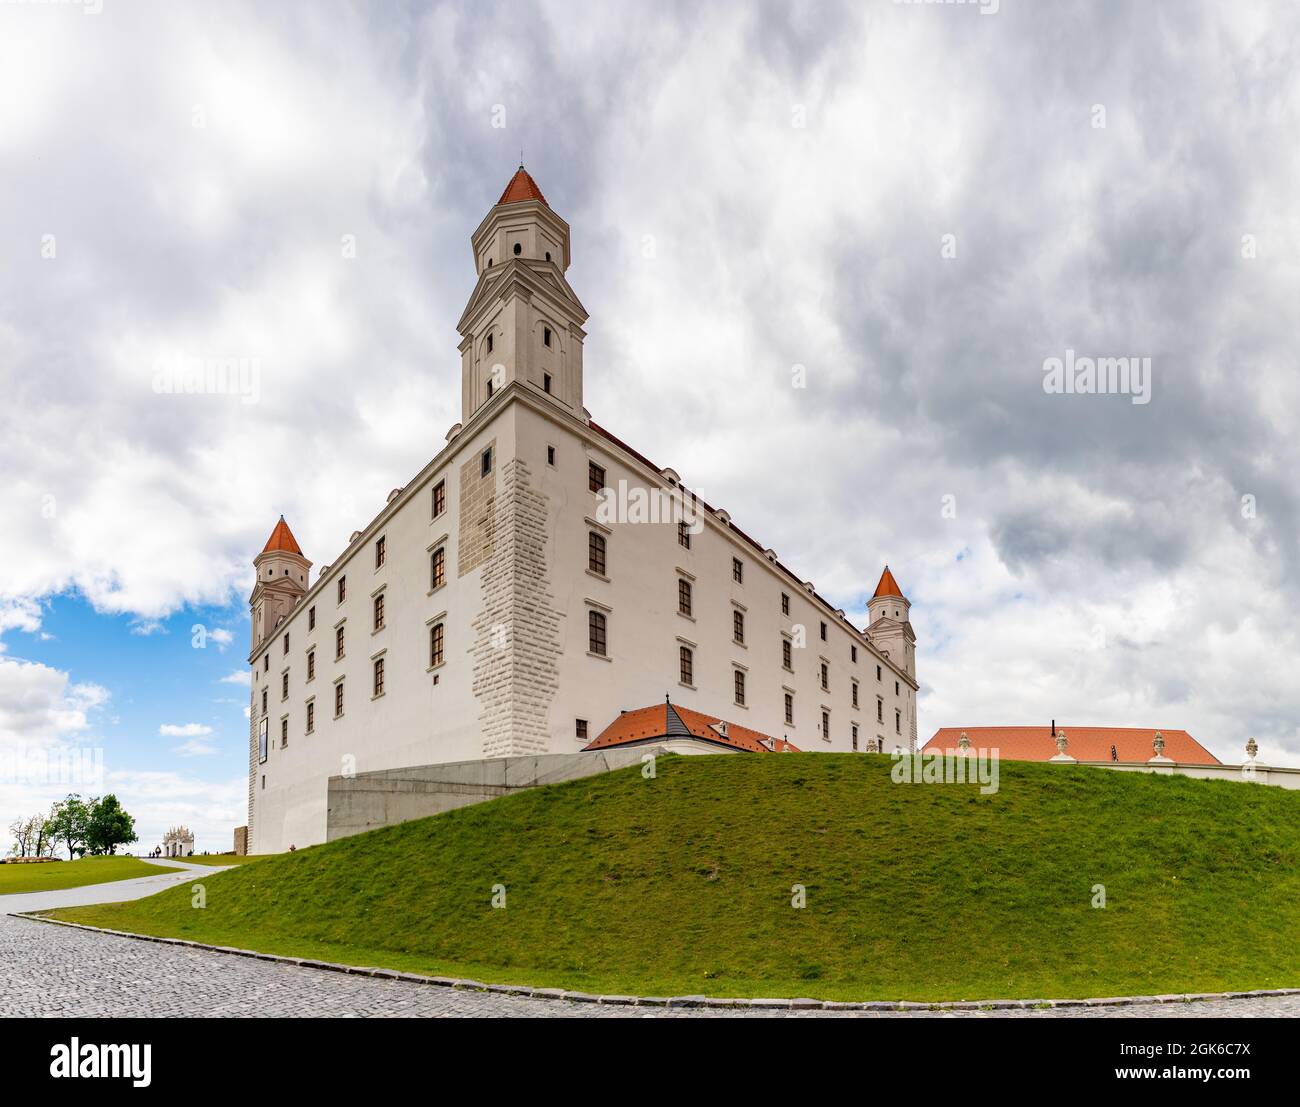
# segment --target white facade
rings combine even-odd
[[[626,710],[672,701],[780,737],[805,750],[913,750],[916,742],[916,680],[905,598],[873,605],[871,639],[739,532],[723,513],[699,507],[687,548],[674,521],[646,522],[611,513],[591,489],[593,464],[610,490],[674,493],[677,480],[593,425],[582,405],[582,307],[562,277],[569,258],[568,230],[522,171],[473,237],[479,282],[461,321],[464,421],[451,429],[448,444],[298,596],[291,579],[307,561],[279,526],[262,556],[253,598],[252,721],[250,736],[249,853],[276,852],[325,840],[327,778],[332,775],[490,757],[578,751]],[[605,621],[605,655],[590,649],[593,612]],[[604,570],[593,567],[592,534],[604,542]],[[692,681],[682,682],[682,646],[691,651]],[[443,582],[434,587],[432,558],[443,550]],[[442,659],[430,657],[434,627],[441,627]],[[690,584],[690,615],[681,613],[681,581]],[[743,674],[744,704],[737,702],[737,673]],[[382,662],[382,688],[376,691],[376,662]],[[376,627],[377,598],[382,597],[382,626]]]

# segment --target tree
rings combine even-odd
[[[86,839],[87,847],[92,854],[112,854],[118,845],[124,845],[138,840],[134,827],[134,818],[123,809],[115,795],[109,794],[97,800],[92,800],[88,808]]]
[[[49,836],[53,843],[62,840],[65,844],[71,860],[76,852],[85,852],[89,818],[89,808],[79,795],[71,794],[64,800],[54,804],[51,811]]]

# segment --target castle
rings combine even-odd
[[[593,421],[583,404],[583,343],[587,313],[564,276],[570,265],[570,231],[522,165],[471,238],[477,283],[460,320],[462,418],[447,433],[445,447],[408,483],[391,491],[383,508],[317,576],[282,516],[253,566],[248,852],[268,853],[325,841],[327,778],[372,770],[506,756],[576,751],[615,743],[623,715],[664,701],[777,739],[763,748],[876,752],[917,748],[915,644],[906,597],[886,566],[869,606],[869,626],[862,630],[733,523],[727,512],[696,500],[672,469],[659,467]],[[666,510],[636,510],[652,499]]]

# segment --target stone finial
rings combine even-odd
[[[1253,761],[1256,757],[1258,750],[1258,745],[1254,737],[1250,737],[1245,748],[1248,758]]]
[[[968,734],[963,731],[960,735],[958,741],[958,745],[961,751],[965,753],[970,749],[970,740]]]
[[[1065,757],[1068,744],[1067,736],[1065,730],[1058,730],[1055,744],[1059,755]]]
[[[1162,733],[1158,731],[1154,735],[1153,746],[1154,752],[1157,757],[1163,757],[1166,744]]]

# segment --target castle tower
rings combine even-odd
[[[250,600],[252,611],[252,649],[256,650],[265,638],[270,635],[308,589],[311,562],[306,559],[282,514],[262,552],[254,560],[257,578]]]
[[[521,165],[498,200],[471,238],[478,282],[457,327],[462,337],[462,421],[467,423],[476,411],[513,383],[549,399],[580,419],[583,411],[582,352],[587,313],[564,277],[570,263],[570,232],[568,224],[551,210],[535,181]]]
[[[871,640],[911,677],[915,680],[915,637],[910,621],[910,603],[901,591],[888,566],[883,571],[874,595],[868,604],[869,616],[868,634]]]

